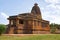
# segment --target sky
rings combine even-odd
[[[42,19],[47,20],[51,23],[53,23],[60,24],[60,0],[0,0],[0,24],[9,24],[9,21],[7,19],[9,16],[16,15],[24,13],[30,13],[32,8],[34,5],[34,3],[37,3],[40,8],[42,16]]]

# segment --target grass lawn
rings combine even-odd
[[[60,40],[60,34],[37,34],[35,35],[23,35],[25,36],[16,35],[10,36],[12,35],[8,36],[10,35],[4,35],[0,36],[0,40]]]

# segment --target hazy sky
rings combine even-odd
[[[50,23],[55,23],[60,24],[60,0],[0,0],[0,24],[8,24],[8,22],[7,18],[12,15],[18,15],[18,14],[30,12],[34,4],[34,3],[38,3],[38,7],[39,6],[41,10],[42,16],[43,19],[46,20],[50,21]]]

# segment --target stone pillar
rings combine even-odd
[[[39,28],[40,30],[42,26],[41,25],[41,21],[39,21]]]
[[[48,31],[50,31],[50,27],[49,23],[47,23],[47,27]]]
[[[19,19],[16,19],[16,26],[20,25],[19,24]]]
[[[9,24],[11,24],[11,20],[9,20]]]
[[[19,30],[18,28],[20,27],[19,24],[19,19],[16,18],[16,26],[14,30],[16,31],[15,34],[18,34],[19,33],[18,29]]]
[[[38,30],[38,20],[36,20],[36,27]]]
[[[34,19],[33,21],[33,26],[32,26],[34,30]]]
[[[33,22],[33,24],[32,28],[33,26],[32,31],[34,35],[35,24],[34,19]]]
[[[36,20],[34,20],[34,30],[36,26]]]

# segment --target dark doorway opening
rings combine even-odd
[[[23,24],[23,20],[20,19],[19,22],[19,24]]]

